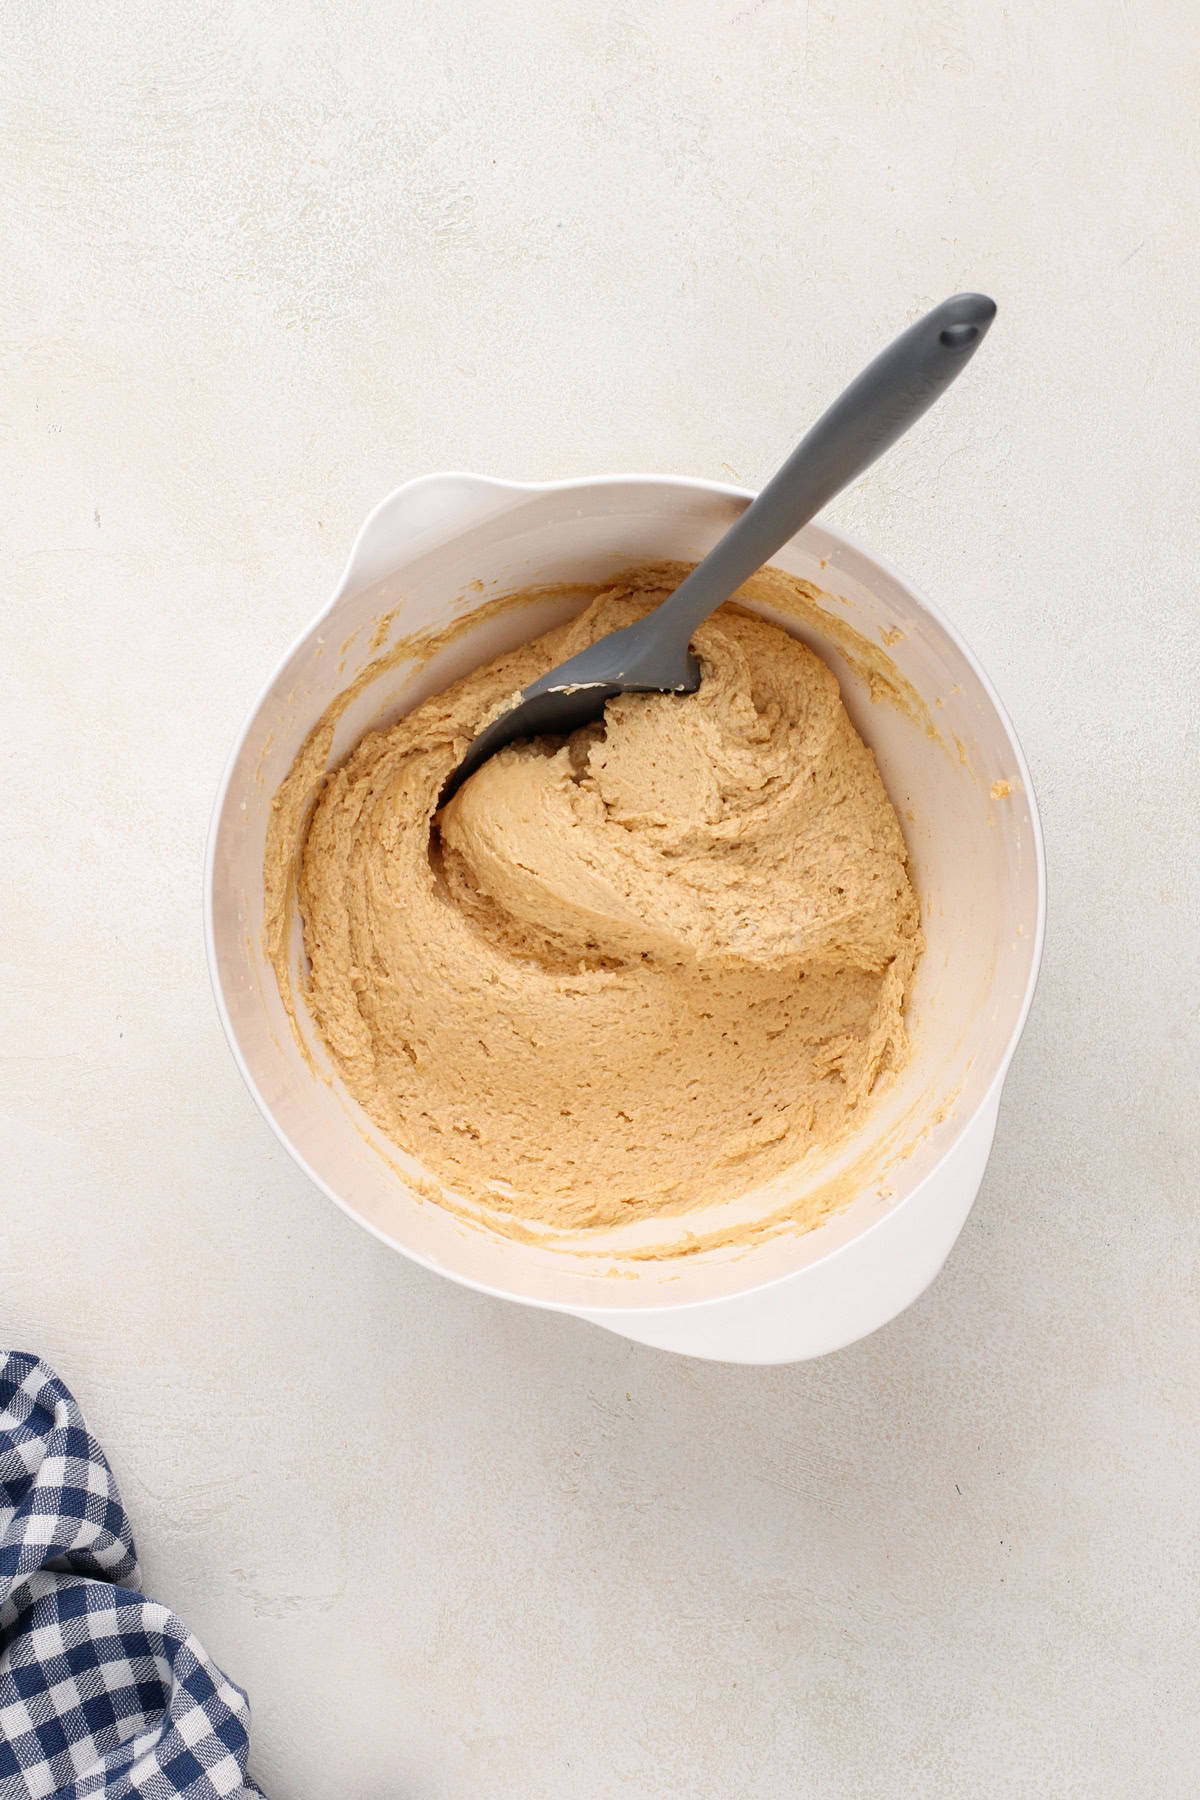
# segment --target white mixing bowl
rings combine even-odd
[[[950,625],[891,570],[826,527],[809,526],[775,558],[775,565],[821,589],[829,623],[782,621],[813,645],[838,673],[848,710],[873,750],[905,827],[927,943],[911,1005],[913,1060],[876,1099],[851,1150],[816,1177],[849,1203],[813,1231],[778,1230],[747,1246],[637,1261],[601,1244],[584,1256],[504,1238],[422,1197],[419,1171],[378,1133],[333,1075],[315,1039],[306,1056],[289,1025],[263,945],[263,854],[272,798],[309,731],[331,701],[389,648],[464,623],[430,659],[418,647],[366,684],[339,722],[329,762],[336,765],[367,728],[392,720],[482,661],[556,623],[572,605],[560,595],[504,612],[487,602],[529,586],[600,580],[636,562],[700,559],[747,502],[743,489],[663,476],[608,477],[532,485],[447,473],[417,480],[391,494],[365,522],[335,596],[267,683],[234,751],[217,800],[206,865],[206,936],[213,985],[225,1032],[253,1096],[285,1147],[316,1184],[351,1216],[412,1259],[465,1284],[515,1301],[562,1310],[639,1341],[702,1357],[756,1363],[793,1361],[830,1351],[873,1331],[913,1301],[940,1269],[976,1196],[994,1134],[1003,1081],[1028,1012],[1041,954],[1045,904],[1044,856],[1036,807],[1024,756],[988,679]],[[915,707],[881,702],[847,644],[846,627],[880,644],[919,698]],[[788,1195],[786,1180],[755,1203],[766,1213]],[[695,1215],[675,1227],[704,1229]]]

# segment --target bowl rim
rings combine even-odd
[[[224,1036],[247,1089],[275,1137],[301,1171],[341,1212],[387,1247],[436,1274],[478,1292],[548,1311],[595,1316],[595,1303],[524,1294],[453,1270],[392,1237],[363,1215],[312,1167],[280,1126],[248,1067],[227,1009],[218,967],[213,905],[216,855],[231,782],[245,742],[282,673],[347,593],[363,546],[379,518],[415,490],[458,482],[488,492],[532,495],[589,490],[615,485],[688,491],[751,502],[758,490],[705,478],[658,473],[608,473],[543,481],[521,481],[447,469],[415,477],[393,489],[370,510],[356,533],[340,577],[327,601],[281,655],[260,688],[233,743],[217,789],[206,838],[203,879],[204,942],[210,983]],[[603,1319],[679,1317],[693,1311],[728,1305],[815,1272],[849,1253],[902,1210],[915,1205],[975,1124],[995,1106],[1029,1017],[1044,952],[1047,908],[1047,872],[1043,827],[1030,769],[1011,717],[986,670],[946,614],[893,565],[855,537],[817,517],[813,522],[834,545],[864,559],[905,591],[941,628],[977,678],[1007,737],[1028,805],[1036,868],[1036,914],[1028,976],[1016,1018],[990,1084],[937,1161],[898,1204],[798,1270],[771,1275],[717,1296],[603,1306]]]

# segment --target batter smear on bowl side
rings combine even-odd
[[[292,856],[309,970],[302,996],[345,1086],[378,1126],[448,1188],[489,1211],[560,1229],[610,1225],[738,1197],[856,1130],[879,1078],[908,1057],[903,1011],[923,942],[901,829],[872,754],[855,731],[830,668],[783,628],[727,604],[694,635],[704,680],[695,696],[625,695],[566,743],[524,742],[500,752],[434,817],[441,785],[478,729],[542,672],[657,604],[675,583],[660,567],[625,574],[574,620],[478,669],[389,728],[369,733],[324,783],[298,847],[276,843],[268,853],[268,930],[281,989],[287,982],[281,856]]]

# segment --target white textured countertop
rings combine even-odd
[[[446,5],[126,2],[106,9],[8,6],[0,117],[4,749],[3,1337],[53,1360],[109,1451],[134,1520],[149,1589],[175,1606],[254,1701],[255,1769],[273,1800],[939,1800],[1193,1795],[1200,1752],[1196,1520],[1200,1483],[1197,540],[1200,46],[1192,0],[829,4],[524,0]],[[1052,905],[1044,974],[981,1197],[945,1273],[917,1307],[871,1339],[820,1363],[767,1371],[674,1361],[573,1322],[474,1296],[410,1266],[348,1223],[287,1161],[241,1085],[211,1004],[201,939],[201,856],[212,798],[231,740],[276,657],[325,599],[364,512],[398,481],[444,466],[529,478],[635,468],[761,481],[841,383],[919,309],[967,285],[995,293],[1000,318],[953,396],[830,512],[948,610],[997,681],[1031,760],[1047,831]]]

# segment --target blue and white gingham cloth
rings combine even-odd
[[[88,1800],[222,1800],[261,1793],[245,1773],[249,1747],[249,1709],[245,1695],[217,1669],[193,1635],[169,1609],[142,1597],[131,1529],[108,1464],[69,1391],[48,1366],[30,1354],[0,1351],[0,1800]]]

